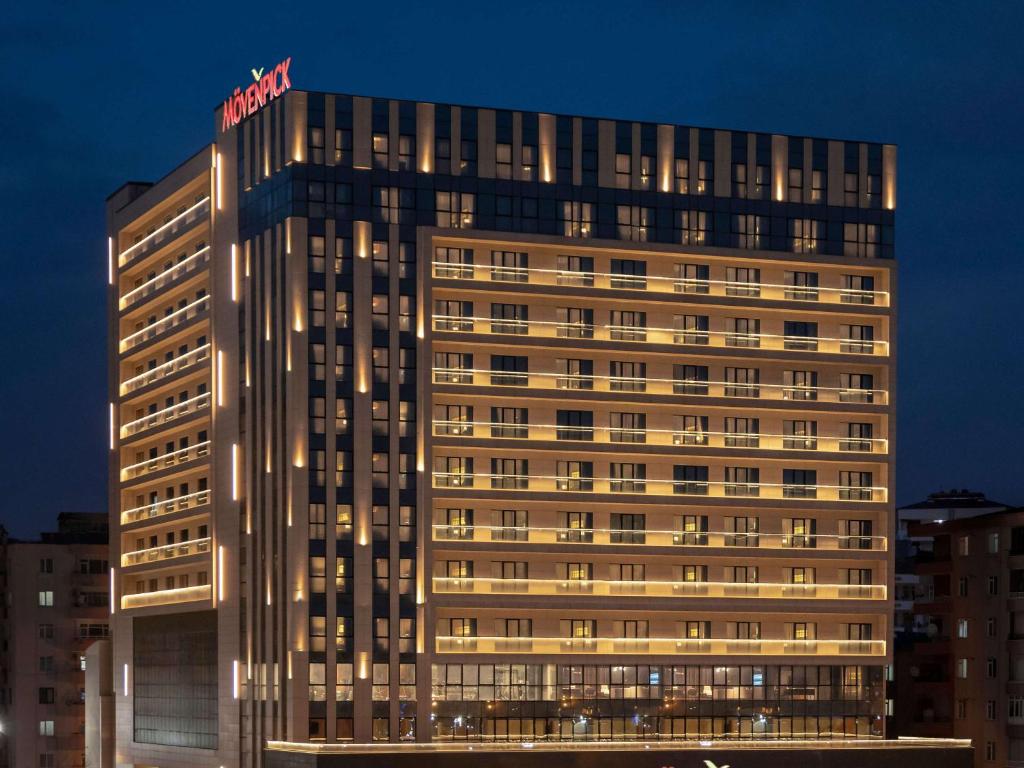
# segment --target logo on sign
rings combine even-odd
[[[250,70],[254,80],[243,92],[242,87],[236,87],[232,95],[225,100],[223,106],[222,132],[237,125],[243,120],[263,108],[266,104],[282,95],[291,88],[289,74],[290,56],[267,73],[264,68]]]

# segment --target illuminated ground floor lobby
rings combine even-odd
[[[269,768],[472,768],[485,765],[489,768],[534,768],[542,763],[546,768],[619,768],[627,764],[632,768],[767,768],[810,766],[817,768],[970,768],[973,763],[973,751],[968,741],[947,739],[890,740],[749,742],[675,742],[625,743],[621,742],[540,744],[528,742],[497,744],[332,744],[269,742],[265,750],[265,765]]]

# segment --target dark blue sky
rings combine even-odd
[[[900,266],[897,501],[908,502],[942,487],[972,487],[1008,503],[1024,503],[1024,453],[1018,444],[1024,422],[1022,332],[1018,317],[1024,273],[1018,226],[1022,215],[1024,156],[1024,3],[845,2],[821,11],[814,3],[580,2],[438,3],[250,3],[228,11],[209,3],[15,3],[0,21],[0,270],[0,522],[23,536],[47,527],[60,510],[102,510],[106,502],[105,285],[104,198],[126,179],[157,179],[213,137],[212,110],[250,70],[291,56],[294,87],[762,131],[892,142],[899,144],[897,251]]]

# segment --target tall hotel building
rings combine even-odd
[[[896,149],[888,145],[288,90],[286,62],[215,111],[214,141],[156,183],[127,183],[109,198],[110,488],[117,761],[127,766],[299,766],[297,755],[327,756],[359,744],[415,742],[596,742],[869,740],[884,735],[884,675],[891,627]]]

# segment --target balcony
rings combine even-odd
[[[592,340],[666,345],[726,348],[739,347],[774,351],[807,352],[888,357],[889,342],[880,340],[857,340],[823,337],[799,337],[800,344],[792,344],[793,337],[775,334],[720,331],[703,331],[701,340],[693,339],[693,332],[680,329],[625,325],[602,325],[594,324]],[[523,335],[538,339],[566,338],[574,329],[578,329],[578,324],[552,321],[494,318],[453,315],[433,315],[433,329],[438,332],[459,332],[485,336],[498,335]]]
[[[182,465],[209,455],[210,441],[204,441],[194,446],[191,446],[121,468],[120,477],[122,482],[142,477],[152,473]]]
[[[207,196],[176,216],[153,232],[120,253],[118,259],[118,267],[123,267],[152,253],[163,245],[184,232],[196,222],[209,216],[210,210],[210,197]]]
[[[121,609],[132,609],[195,602],[204,600],[208,601],[212,599],[212,587],[208,584],[181,588],[169,589],[125,595],[121,599]]]
[[[528,387],[532,389],[593,392],[640,392],[655,395],[671,396],[680,395],[716,398],[754,399],[782,401],[885,405],[888,401],[886,390],[870,389],[796,386],[775,384],[653,378],[629,378],[583,374],[565,374],[541,372],[513,372],[485,369],[435,367],[431,370],[434,383],[481,387],[500,386]]]
[[[478,438],[487,439],[518,439],[536,441],[567,441],[575,443],[622,444],[628,452],[637,444],[656,446],[687,446],[713,448],[728,448],[833,452],[865,452],[885,455],[888,450],[887,440],[866,438],[812,437],[774,434],[593,427],[579,427],[545,424],[514,424],[452,420],[433,420],[433,435],[441,437]]]
[[[433,592],[486,595],[513,593],[535,595],[558,595],[571,594],[603,597],[634,596],[680,598],[740,598],[846,600],[885,600],[887,587],[880,585],[704,582],[696,581],[648,581],[580,579],[515,579],[442,577],[434,576],[433,581]]]
[[[733,281],[705,280],[656,276],[630,276],[621,274],[515,267],[516,282],[548,286],[583,286],[596,288],[661,294],[688,293],[715,296],[740,296],[799,303],[847,304],[889,306],[889,294],[884,291],[861,290],[833,287],[784,285],[765,283],[741,283]],[[514,268],[495,268],[489,265],[458,264],[432,261],[433,277],[440,279],[452,279],[488,283],[510,281],[504,273]]]
[[[570,528],[562,527],[463,525],[437,524],[432,526],[434,541],[459,542],[526,542],[540,544],[624,545],[652,547],[703,546],[771,549],[793,549],[796,537],[788,533],[661,530],[631,530],[596,528]],[[883,536],[826,534],[810,534],[799,536],[807,548],[832,551],[887,551],[887,539]]]
[[[210,258],[210,247],[206,246],[181,260],[141,285],[133,289],[119,299],[119,309],[123,311],[155,294],[163,288],[175,282],[184,276],[205,268]]]
[[[208,343],[122,382],[120,389],[121,396],[125,396],[133,392],[178,373],[208,359],[210,355],[211,345]]]
[[[775,656],[803,655],[818,656],[860,656],[885,657],[886,642],[882,640],[773,640],[642,638],[582,638],[536,637],[529,638],[436,636],[436,653],[470,653],[493,654],[518,653],[561,655],[580,652],[615,655],[630,654],[657,655],[706,655],[719,656],[742,655]]]
[[[884,487],[858,487],[819,485],[806,485],[794,486],[782,484],[693,480],[668,480],[641,478],[611,478],[496,474],[434,471],[433,476],[433,488],[467,488],[501,490],[523,490],[546,493],[586,493],[661,496],[738,497],[768,499],[785,499],[792,501],[885,502],[888,490]],[[800,489],[799,495],[792,492],[793,488]]]
[[[121,427],[120,434],[121,438],[126,438],[152,428],[163,425],[208,408],[211,402],[211,393],[206,392],[174,405],[144,416],[140,418],[125,424]]]
[[[156,502],[151,504],[124,510],[121,515],[121,524],[124,525],[194,509],[209,504],[210,500],[210,490],[204,490],[193,493]]]
[[[204,538],[123,553],[120,564],[124,567],[146,564],[161,563],[165,561],[209,552],[211,544],[210,536]]]
[[[187,322],[209,308],[209,296],[204,296],[191,303],[171,313],[121,340],[119,344],[119,350],[121,354],[125,354],[148,341],[166,332]]]

